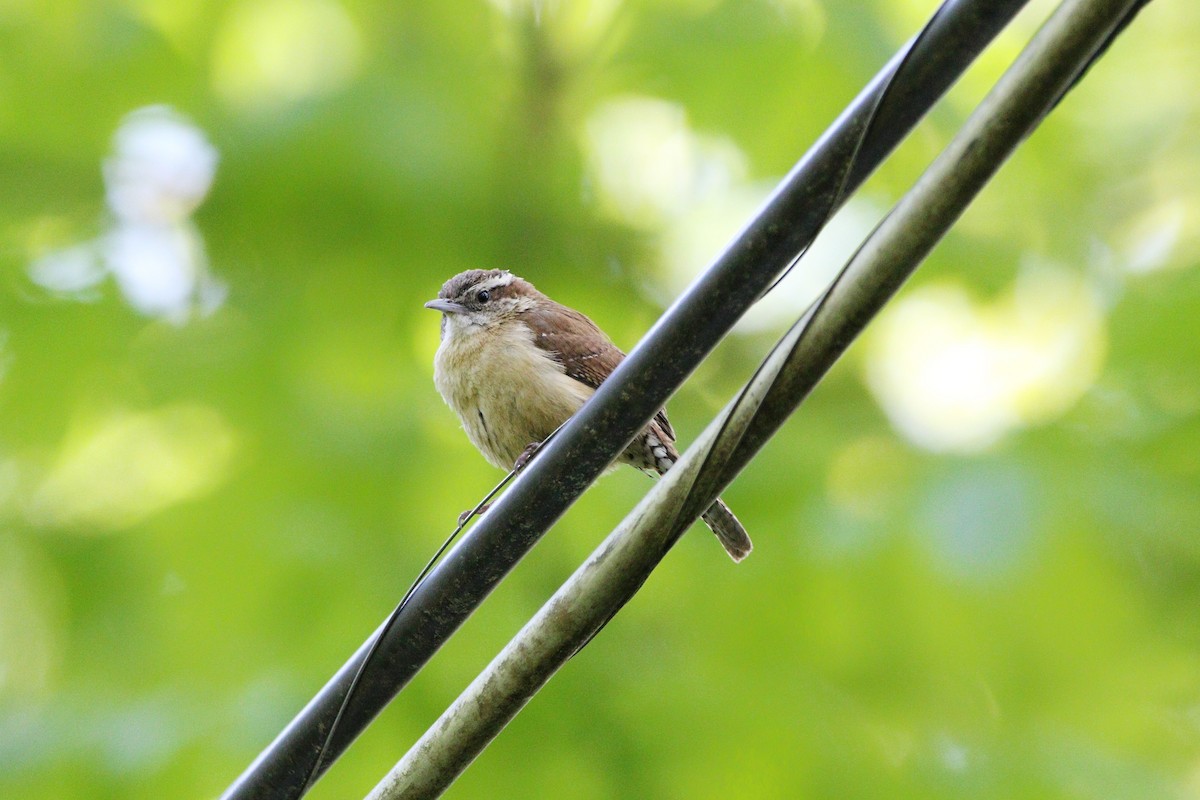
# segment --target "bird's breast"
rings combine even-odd
[[[527,445],[542,441],[579,408],[594,390],[566,375],[562,365],[534,344],[532,331],[521,322],[511,321],[497,326],[454,329],[449,325],[435,357],[435,385],[446,402],[458,415],[469,438],[491,464],[508,470]]]

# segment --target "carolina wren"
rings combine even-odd
[[[504,270],[475,270],[460,273],[444,283],[437,298],[424,306],[442,313],[441,340],[434,360],[434,380],[439,393],[460,419],[469,439],[492,465],[505,470],[521,466],[545,439],[580,408],[626,356],[587,316],[546,297],[528,282]],[[641,470],[663,474],[678,461],[674,431],[662,409],[618,459]],[[747,532],[720,498],[701,516],[733,559],[740,562],[753,548]]]

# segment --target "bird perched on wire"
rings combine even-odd
[[[626,356],[588,317],[547,297],[527,281],[504,270],[474,270],[455,275],[442,286],[437,298],[426,303],[425,307],[441,312],[441,341],[435,357],[434,383],[445,402],[458,414],[469,439],[492,465],[505,470],[522,467],[543,440],[576,412]],[[678,461],[674,431],[662,409],[619,457],[618,461],[662,475]],[[701,517],[734,560],[739,561],[751,552],[752,544],[745,529],[720,498]]]

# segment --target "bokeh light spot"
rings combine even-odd
[[[100,295],[98,288],[106,276],[112,273],[127,302],[141,313],[183,323],[196,311],[208,315],[225,301],[226,287],[209,274],[202,236],[189,217],[204,200],[213,182],[218,155],[201,130],[166,106],[149,106],[128,114],[114,136],[114,152],[103,164],[107,201],[113,220],[108,231],[96,239],[48,251],[29,264],[30,280],[54,293],[82,301],[95,301]]]
[[[114,138],[114,153],[104,164],[107,203],[114,214],[122,222],[158,224],[177,223],[187,218],[202,202],[211,187],[218,159],[218,153],[199,129],[165,106],[151,106],[134,111],[124,119]]]
[[[1106,343],[1103,309],[1095,291],[1080,278],[1054,269],[1023,273],[1012,292],[988,307],[974,304],[963,287],[949,283],[921,288],[898,300],[881,315],[867,340],[866,382],[895,427],[911,441],[930,450],[971,452],[986,448],[1012,430],[1051,420],[1072,406],[1094,382],[1103,363]]]
[[[837,454],[831,463],[826,485],[830,501],[839,508],[859,518],[877,520],[894,511],[909,482],[911,463],[904,448],[891,437],[869,436],[853,440]]]
[[[1182,262],[1173,258],[1183,239],[1194,231],[1200,218],[1200,211],[1189,207],[1185,200],[1173,198],[1155,205],[1132,220],[1122,238],[1123,266],[1129,273],[1144,274]]]
[[[340,5],[329,0],[254,0],[234,6],[218,36],[213,50],[215,89],[231,104],[247,110],[276,108],[342,88],[356,75],[361,59],[361,38],[355,24]]]
[[[28,698],[50,688],[51,677],[60,657],[62,589],[58,576],[35,549],[23,545],[17,537],[0,533],[0,698]]]
[[[1008,464],[967,464],[934,483],[922,501],[918,517],[919,530],[927,539],[943,569],[953,577],[971,580],[994,578],[1003,575],[1013,568],[1032,544],[1036,499],[1032,483],[1020,469]]]
[[[216,487],[226,477],[236,446],[235,433],[215,410],[199,405],[178,405],[150,412],[118,414],[73,435],[65,445],[54,466],[32,496],[26,514],[35,525],[78,527],[83,532],[115,531],[130,526],[165,508],[201,496]]]
[[[585,145],[590,173],[605,211],[628,225],[647,230],[656,230],[706,197],[725,195],[736,182],[744,178],[747,169],[746,158],[728,138],[699,135],[689,128],[683,106],[649,97],[624,97],[604,103],[591,115],[585,126]]]

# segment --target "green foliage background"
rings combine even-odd
[[[500,477],[470,446],[431,385],[438,319],[420,307],[452,273],[474,266],[507,266],[595,319],[628,349],[687,281],[665,255],[680,216],[620,205],[595,167],[598,110],[645,98],[736,178],[708,199],[766,191],[933,9],[933,3],[679,0],[523,4],[249,0],[9,1],[0,3],[0,599],[0,797],[215,797],[379,623],[456,518]],[[1086,375],[1036,382],[1057,400],[1021,405],[986,441],[936,446],[894,421],[870,376],[886,341],[858,344],[726,496],[757,541],[754,556],[735,569],[702,528],[689,533],[630,607],[540,695],[449,792],[450,798],[1197,797],[1200,792],[1200,369],[1195,337],[1200,310],[1200,67],[1200,13],[1192,2],[1158,0],[1013,160],[901,295],[951,286],[1001,329],[1028,321],[1002,312],[1028,275],[1054,274],[1094,300]],[[36,279],[38,261],[102,236],[112,223],[100,168],[127,113],[166,103],[201,129],[220,155],[212,190],[190,217],[224,301],[170,318],[141,311],[111,277],[70,292]],[[320,784],[313,797],[361,797],[647,489],[647,481],[624,470],[601,480]],[[1050,8],[1036,2],[865,189],[866,209],[886,209],[919,174]],[[727,400],[787,323],[780,314],[728,340],[672,401],[673,420],[686,443]],[[688,268],[695,274],[744,216],[724,213],[714,240]]]

